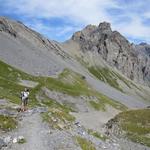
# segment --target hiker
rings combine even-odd
[[[25,90],[21,92],[21,99],[22,105],[21,103],[22,107],[21,105],[21,111],[26,111],[27,109],[28,100],[29,94],[29,89],[25,88]]]

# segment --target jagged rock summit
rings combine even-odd
[[[130,44],[130,42],[123,36],[118,32],[116,31],[112,31],[111,26],[110,28],[110,23],[104,22],[96,26],[89,25],[82,30],[77,32],[72,36],[71,40],[79,44],[80,50],[86,53],[89,51],[98,52],[98,55],[106,61],[111,66],[116,68],[129,78],[139,83],[147,85],[150,85],[150,64],[149,49],[148,45],[143,44],[138,45]],[[142,51],[146,51],[144,56]]]

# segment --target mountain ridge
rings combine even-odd
[[[130,92],[127,82],[129,81],[125,81],[116,74],[112,76],[113,72],[110,70],[114,69],[101,57],[97,51],[93,56],[93,52],[90,51],[90,54],[83,53],[83,55],[80,55],[81,50],[79,43],[74,42],[73,40],[69,41],[65,43],[60,43],[53,41],[51,41],[44,37],[40,34],[30,29],[22,24],[12,20],[9,20],[5,18],[1,18],[0,21],[1,25],[0,26],[1,31],[0,34],[0,43],[1,47],[0,50],[1,56],[0,54],[0,59],[6,63],[10,64],[15,67],[30,74],[37,76],[56,76],[62,72],[66,68],[70,69],[76,72],[85,76],[89,83],[93,86],[98,90],[103,92],[106,95],[114,99],[127,103],[126,99],[135,100],[132,104],[133,106],[136,105],[136,99],[140,101],[144,97],[137,95],[134,91],[136,98],[131,96],[127,96],[122,92],[122,88]],[[106,79],[104,75],[104,81],[98,81],[91,75],[88,63],[91,58],[92,65],[98,67],[103,64],[102,68],[103,67],[110,68],[107,73],[110,79]],[[70,52],[73,47],[73,52],[79,53],[79,58],[75,56],[77,55]],[[106,23],[110,29],[103,31],[111,33],[110,24]],[[114,84],[109,83],[113,76]],[[16,34],[16,37],[11,33],[12,29]],[[117,85],[113,86],[115,84],[118,84],[119,88],[115,90],[116,86]],[[83,61],[85,57],[86,54],[87,63]],[[120,89],[120,82],[124,85]],[[91,29],[91,26],[88,26],[87,29]],[[70,46],[70,42],[72,42],[73,46]],[[96,26],[92,26],[92,29],[97,27]],[[147,97],[147,94],[144,93],[143,95]],[[114,32],[115,34],[119,34],[118,32]],[[68,47],[64,47],[66,43]],[[119,89],[121,90],[121,94],[118,90]],[[115,82],[119,79],[118,83]],[[101,27],[105,29],[105,26]],[[134,88],[137,86],[131,86]],[[138,102],[137,105],[141,105]],[[110,84],[112,87],[109,87]]]
[[[97,51],[100,56],[101,57],[110,65],[113,67],[117,68],[119,70],[130,79],[140,83],[143,84],[150,86],[150,58],[148,54],[149,52],[148,46],[144,45],[144,46],[131,44],[128,40],[117,31],[112,31],[111,28],[110,23],[104,22],[99,24],[99,26],[94,26],[90,25],[85,27],[84,29],[73,34],[72,38],[70,40],[74,41],[79,44],[80,50],[86,53],[88,51],[93,51],[93,52]],[[145,54],[144,56],[142,50],[142,48]],[[144,49],[145,46],[145,50]]]

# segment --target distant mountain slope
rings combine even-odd
[[[100,60],[100,57],[104,60],[111,66],[116,68],[121,71],[124,75],[133,80],[137,82],[142,84],[149,85],[150,87],[150,65],[149,48],[148,46],[144,46],[140,45],[141,46],[135,46],[134,44],[130,44],[129,41],[118,32],[116,31],[112,31],[112,30],[109,23],[105,22],[99,24],[99,26],[97,26],[89,25],[82,30],[75,33],[72,37],[70,41],[71,42],[67,41],[67,44],[71,43],[75,42],[74,43],[78,44],[78,49],[82,51],[82,59],[84,59],[89,52],[94,62],[97,56]],[[143,53],[138,50],[138,52],[137,53],[137,48],[145,51],[145,55],[143,55]],[[98,65],[97,61],[95,65]],[[88,60],[85,62],[89,63]],[[96,53],[96,57],[94,56]]]
[[[148,106],[150,103],[142,100],[148,100],[149,94],[149,89],[145,90],[140,85],[136,85],[109,65],[107,63],[99,54],[98,52],[94,52],[90,50],[86,50],[84,49],[87,45],[83,45],[83,52],[81,50],[81,45],[83,41],[78,42],[75,36],[77,33],[73,36],[73,39],[63,44],[58,42],[49,40],[38,33],[30,29],[21,23],[19,22],[8,19],[9,18],[0,17],[0,60],[20,70],[32,75],[39,76],[54,76],[55,78],[66,69],[71,70],[79,74],[85,78],[85,79],[94,89],[110,98],[120,102],[128,107],[132,108],[139,107],[139,108]],[[89,34],[92,30],[94,31],[98,27],[90,26],[83,30],[91,30],[87,35],[85,31],[85,33],[88,39]],[[94,36],[90,42],[96,42]],[[79,54],[82,52],[82,55]],[[109,28],[109,32],[111,32]]]
[[[146,43],[141,43],[138,45],[136,45],[136,50],[137,48],[138,52],[144,53],[144,54],[149,56],[150,58],[150,45]]]
[[[0,19],[0,58],[10,64],[14,65],[15,67],[19,67],[19,69],[27,71],[29,73],[36,75],[44,75],[49,76],[47,75],[52,75],[64,69],[63,61],[61,59],[60,60],[58,55],[62,55],[63,57],[63,52],[62,50],[60,54],[60,48],[56,41],[50,41],[38,33],[30,29],[21,23],[2,17]]]

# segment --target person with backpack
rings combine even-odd
[[[21,99],[22,105],[21,103],[22,107],[21,105],[21,111],[26,111],[27,110],[27,106],[29,97],[30,92],[29,94],[29,89],[25,88],[25,90],[21,92]]]

